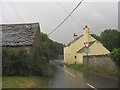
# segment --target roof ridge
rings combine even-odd
[[[81,37],[84,35],[81,35],[75,39],[66,45],[67,46],[69,46],[76,41]]]
[[[3,25],[22,25],[35,24],[39,24],[39,22],[31,22],[33,23],[29,22],[26,22],[22,23],[8,23],[0,24],[0,26]]]

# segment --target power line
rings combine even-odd
[[[80,5],[83,1],[84,0],[80,1],[77,5],[66,18],[54,29],[48,34],[48,36],[58,29],[60,27],[71,15]]]
[[[68,14],[71,13],[59,2],[56,3]],[[71,18],[78,26],[79,24],[76,19],[72,16],[71,17]]]

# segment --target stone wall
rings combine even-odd
[[[117,68],[115,64],[112,59],[111,59],[109,55],[94,55],[90,56],[83,56],[83,64],[85,64],[91,66],[102,66],[108,68],[112,70],[115,70]]]

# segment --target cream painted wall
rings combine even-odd
[[[78,40],[71,44],[71,59],[70,63],[73,64],[77,61],[77,58],[75,60],[75,55],[77,57],[77,53],[76,53],[79,49],[83,47],[83,42],[80,42],[84,40],[84,37],[82,35]]]
[[[77,64],[83,63],[83,54],[81,53],[82,54],[77,53],[77,61],[76,59]]]
[[[93,42],[95,43],[89,47],[90,51],[89,55],[97,55],[106,54],[110,53],[102,44],[90,35],[88,29],[84,29],[83,32],[84,30],[84,34],[77,39],[79,40],[77,40],[70,45],[71,46],[64,47],[64,62],[70,64],[79,63],[83,63],[83,55],[86,55],[84,52],[80,53],[81,52],[77,53],[80,49],[84,47],[84,42],[90,42],[95,41],[97,42]]]
[[[70,46],[66,46],[68,47],[64,47],[64,63],[70,63],[70,54],[71,56],[70,51]]]
[[[98,41],[97,41],[90,47],[90,51],[89,55],[99,55],[111,53],[102,45],[103,44]]]
[[[84,34],[83,36],[82,36],[77,40],[69,46],[65,47],[64,48],[64,62],[67,63],[74,64],[75,62],[80,63],[82,63],[83,55],[84,54],[80,54],[76,52],[81,49],[83,46],[84,48],[84,42],[86,41],[86,36]],[[94,41],[95,40],[92,36],[91,38],[91,35],[87,36],[88,38],[89,36],[89,39],[90,41]],[[75,57],[76,57],[76,58],[75,59]]]
[[[90,40],[89,29],[87,28],[86,27],[83,31],[84,38],[84,42],[89,42]]]
[[[81,36],[78,40],[71,44],[71,59],[70,63],[73,64],[76,62],[81,62],[81,60],[83,56],[84,55],[78,55],[77,52],[79,50],[83,47],[84,47],[84,43],[86,40],[86,36],[86,35],[82,35],[84,36]],[[89,37],[89,39],[90,43],[91,41],[95,41],[97,39],[95,39],[90,35],[88,36],[87,37]],[[77,58],[75,60],[75,55]],[[87,38],[87,39],[88,39],[88,38]]]

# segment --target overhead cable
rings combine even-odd
[[[54,32],[66,21],[76,9],[80,6],[83,1],[83,0],[79,2],[76,6],[65,19],[54,29],[48,34],[48,36]]]

